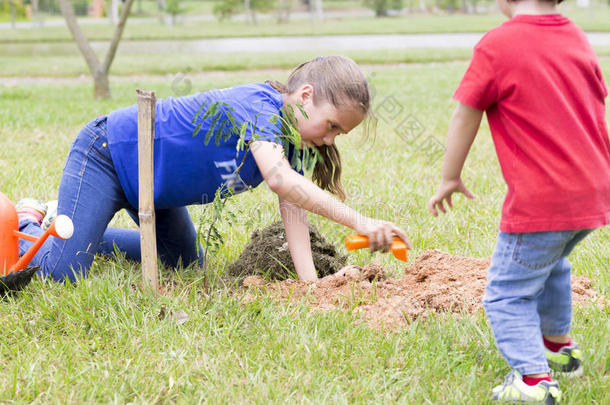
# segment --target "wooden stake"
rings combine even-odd
[[[153,157],[156,97],[154,93],[146,90],[137,89],[138,109],[138,161],[139,183],[139,207],[138,212],[140,229],[142,272],[144,284],[150,286],[154,291],[158,291],[158,276],[154,197],[154,174]]]

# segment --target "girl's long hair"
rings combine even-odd
[[[266,81],[279,92],[288,94],[292,93],[305,83],[312,85],[314,89],[314,103],[324,100],[336,107],[359,108],[370,118],[370,110],[371,96],[367,80],[363,73],[352,59],[342,56],[327,56],[313,59],[300,65],[291,72],[286,84],[276,81]],[[312,178],[315,183],[323,189],[333,193],[342,200],[345,200],[345,192],[341,183],[341,176],[342,168],[340,155],[336,144],[316,146],[321,158],[314,166]],[[365,130],[369,127],[365,125]]]

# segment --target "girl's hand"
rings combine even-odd
[[[460,178],[453,180],[442,180],[434,196],[428,201],[428,208],[434,216],[438,215],[437,207],[443,214],[447,212],[443,202],[447,202],[448,207],[453,208],[453,205],[451,197],[454,192],[458,192],[463,194],[468,198],[473,199],[475,197],[465,186]]]
[[[388,252],[395,235],[404,241],[410,250],[411,246],[405,232],[400,228],[394,224],[388,221],[379,220],[366,217],[363,218],[354,229],[357,233],[368,237],[370,251],[374,252],[381,249],[384,252]]]

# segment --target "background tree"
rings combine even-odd
[[[309,0],[309,4],[312,22],[320,22],[324,20],[323,7],[322,0]]]
[[[245,11],[246,16],[246,20],[250,20],[253,24],[257,24],[257,12],[265,13],[270,11],[274,8],[275,0],[243,0],[220,0],[214,5],[213,12],[220,21],[229,19],[234,15],[243,10]]]
[[[43,26],[43,22],[42,17],[39,11],[39,0],[33,0],[31,1],[32,9],[32,19],[35,24],[39,26]]]
[[[221,0],[216,2],[213,8],[213,12],[217,17],[221,21],[229,19],[239,11],[241,4],[241,0]],[[252,1],[248,0],[248,8],[250,5]]]
[[[184,13],[185,9],[182,8],[180,4],[180,0],[166,0],[166,6],[164,10],[167,16],[166,20],[167,20],[171,26],[176,25],[176,19],[177,15]]]
[[[257,20],[256,15],[257,12],[264,13],[271,11],[274,7],[275,3],[275,0],[250,0],[251,20],[253,24],[257,24]]]
[[[289,21],[289,20],[293,5],[293,0],[277,0],[276,15],[276,19],[278,23],[284,23]],[[246,0],[249,1],[251,0]]]
[[[4,15],[7,11],[10,15],[11,28],[16,28],[16,24],[17,18],[23,18],[26,14],[24,5],[22,0],[2,0],[0,3],[0,12]]]
[[[375,11],[375,17],[385,17],[389,15],[389,10],[395,10],[400,11],[403,7],[403,0],[364,0],[364,4],[369,8]]]
[[[109,0],[109,8],[107,11],[107,15],[109,19],[109,21],[111,25],[115,25],[118,23],[119,19],[119,10],[120,8],[121,0]],[[76,14],[78,15],[77,9],[75,9]]]
[[[109,70],[117,50],[127,18],[134,0],[127,0],[121,13],[118,24],[115,29],[110,45],[103,62],[100,62],[96,54],[91,47],[86,37],[78,24],[72,7],[68,0],[59,0],[60,9],[65,19],[69,29],[79,49],[86,61],[94,80],[94,97],[98,99],[103,98],[110,98],[111,94],[109,85],[108,76]]]

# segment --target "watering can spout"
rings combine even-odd
[[[54,236],[63,239],[68,239],[73,235],[74,229],[71,219],[64,215],[59,215],[47,230],[38,238],[18,231],[18,217],[15,207],[12,203],[5,195],[0,192],[0,283],[2,277],[23,270],[29,263],[49,236]],[[23,256],[19,257],[19,240],[20,238],[35,242]]]

